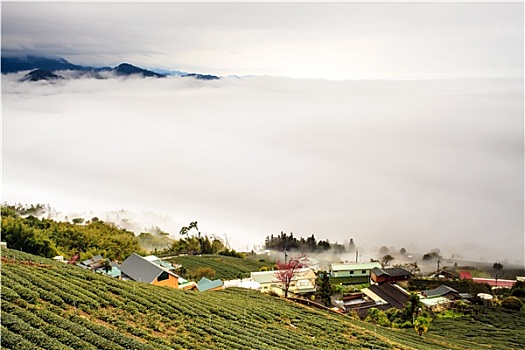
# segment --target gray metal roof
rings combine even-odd
[[[163,272],[166,270],[155,264],[145,259],[136,253],[132,253],[122,264],[120,268],[121,271],[132,279],[136,281],[151,283]],[[172,275],[177,276],[172,273]]]
[[[442,285],[432,290],[426,290],[422,292],[427,298],[438,297],[443,296],[451,292],[457,294],[459,293],[454,289],[445,285]]]
[[[395,277],[410,276],[411,274],[412,273],[402,268],[374,268],[370,271],[373,273],[377,276],[388,275],[386,276]]]

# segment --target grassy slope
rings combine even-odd
[[[46,259],[4,249],[1,256],[9,255],[9,259],[2,258],[2,349],[242,349],[467,349],[479,349],[481,344],[454,340],[450,337],[431,334],[420,337],[412,330],[396,330],[377,327],[330,312],[314,310],[250,290],[228,289],[223,291],[202,293],[181,291],[139,283],[119,281],[74,267],[53,262]],[[504,348],[512,348],[516,343],[510,343]]]
[[[171,259],[169,261],[182,265],[187,271],[187,275],[194,275],[196,270],[200,267],[209,267],[216,271],[214,278],[227,279],[236,279],[239,273],[243,274],[244,277],[249,276],[249,273],[253,271],[258,271],[264,266],[273,267],[274,263],[266,261],[261,263],[258,259],[252,259],[248,257],[244,259],[236,258],[228,256],[214,255],[203,255],[201,256],[189,255],[187,256],[182,256]]]

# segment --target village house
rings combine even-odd
[[[412,273],[402,268],[373,268],[371,271],[371,280],[374,282],[379,284],[387,282],[393,283],[396,282],[402,282],[410,280]]]
[[[214,280],[211,280],[205,277],[202,277],[199,281],[194,288],[201,292],[208,291],[220,290],[224,289],[224,285],[222,280],[218,279]]]
[[[449,304],[453,301],[463,299],[459,292],[452,288],[445,285],[442,285],[438,287],[430,290],[425,290],[421,292],[421,297],[420,302],[426,307],[430,309],[434,309],[447,306]]]
[[[378,262],[371,262],[369,263],[361,263],[339,264],[331,264],[329,273],[330,275],[330,284],[362,284],[370,282],[371,270],[375,268],[381,268],[381,264]]]
[[[315,285],[316,275],[310,268],[303,268],[297,270],[291,281],[288,293],[291,296],[297,296],[311,293],[316,291]],[[284,296],[284,288],[282,282],[279,281],[276,275],[277,271],[262,271],[260,272],[251,272],[251,280],[259,283],[261,287],[260,291],[266,293],[273,292],[280,296]]]
[[[179,288],[179,276],[172,272],[154,263],[135,253],[132,253],[122,264],[120,267],[123,279],[130,279],[135,281],[149,283],[155,285],[166,286],[174,288]]]

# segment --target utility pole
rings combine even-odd
[[[287,262],[287,256],[288,256],[286,248],[284,250],[285,261],[285,265]]]
[[[358,251],[356,248],[356,263],[358,263]]]
[[[439,271],[440,265],[440,259],[438,256],[437,265],[437,269],[436,273],[440,272]]]

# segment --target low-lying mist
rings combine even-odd
[[[369,80],[351,81],[298,80],[268,77],[226,78],[216,81],[201,81],[191,78],[170,77],[162,79],[66,79],[55,82],[17,82],[21,75],[2,75],[3,202],[47,203],[64,213],[80,213],[92,211],[104,221],[104,214],[123,210],[137,213],[135,230],[156,226],[176,237],[181,227],[197,220],[202,234],[226,236],[236,250],[252,250],[254,245],[262,245],[265,237],[282,231],[305,237],[314,234],[318,238],[346,244],[351,237],[363,250],[376,251],[383,245],[424,253],[438,247],[446,258],[459,255],[466,259],[524,264],[523,177],[523,85],[521,80],[499,79],[417,80],[391,81]],[[145,212],[161,219],[157,223],[141,218]]]

